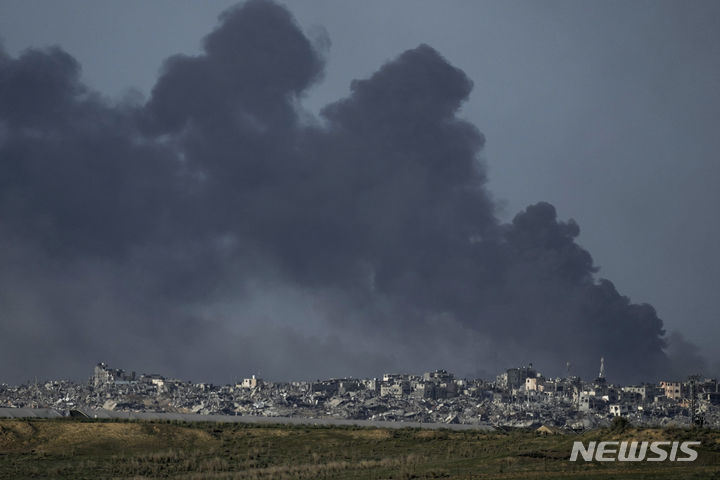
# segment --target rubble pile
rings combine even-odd
[[[320,380],[313,382],[268,382],[253,376],[233,385],[194,383],[147,374],[139,375],[109,368],[100,362],[89,382],[51,381],[13,386],[0,384],[0,407],[31,408],[49,408],[66,412],[85,409],[100,409],[128,412],[159,412],[276,417],[288,417],[459,424],[487,424],[499,427],[536,428],[540,426],[580,430],[609,425],[614,416],[626,416],[633,424],[651,426],[702,424],[720,428],[720,390],[717,380],[692,377],[683,382],[619,386],[608,383],[602,375],[591,382],[583,382],[579,377],[545,378],[530,366],[509,369],[493,381],[460,379],[443,369],[421,375],[403,374],[386,374],[382,378],[362,379],[347,378]]]

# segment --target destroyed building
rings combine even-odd
[[[155,374],[135,375],[99,362],[87,384],[55,380],[17,385],[0,385],[0,407],[14,409],[48,409],[65,414],[74,411],[157,412],[184,414],[251,416],[286,418],[318,418],[467,424],[530,428],[547,427],[580,430],[609,424],[613,417],[622,416],[639,425],[688,425],[700,421],[706,425],[720,426],[720,387],[715,379],[692,377],[686,380],[623,386],[611,384],[605,377],[602,367],[600,377],[585,383],[579,377],[547,378],[530,365],[508,369],[491,382],[480,379],[462,379],[445,370],[436,370],[419,375],[400,373],[386,374],[379,378],[340,378],[301,382],[273,382],[250,376],[233,385],[217,385],[184,381]]]

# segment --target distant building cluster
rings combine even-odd
[[[581,430],[609,424],[613,417],[622,416],[639,425],[653,426],[703,424],[720,427],[720,388],[717,379],[693,377],[680,381],[663,381],[657,384],[613,385],[606,380],[602,364],[599,377],[588,383],[575,376],[552,378],[545,377],[531,365],[507,369],[492,381],[460,379],[444,369],[417,375],[400,373],[384,375],[380,378],[342,378],[319,380],[312,382],[268,382],[253,375],[234,384],[222,385],[189,382],[153,374],[137,375],[99,363],[88,383],[53,381],[15,386],[0,385],[0,407],[49,408],[64,412],[98,409],[131,412],[161,412],[286,417],[329,418],[444,423],[485,424],[502,427],[539,427]]]

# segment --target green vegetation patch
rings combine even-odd
[[[0,420],[0,478],[59,478],[76,479],[117,478],[239,479],[533,479],[581,479],[720,479],[720,431],[706,430],[613,428],[588,432],[582,435],[569,434],[545,435],[530,431],[491,432],[322,426],[195,423],[148,421],[110,421],[55,419],[29,419],[25,420]],[[702,442],[697,461],[690,463],[626,463],[568,462],[573,441],[626,440],[698,440]]]

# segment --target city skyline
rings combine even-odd
[[[611,382],[605,377],[602,359],[599,376],[589,381],[570,375],[555,378],[547,377],[531,365],[509,368],[492,379],[459,378],[453,372],[441,369],[415,374],[396,372],[370,378],[348,377],[277,382],[251,375],[223,385],[165,377],[160,374],[135,373],[98,363],[89,381],[79,383],[53,380],[17,385],[0,384],[0,415],[14,417],[61,417],[117,419],[152,419],[254,423],[264,422],[346,424],[354,423],[369,426],[437,428],[448,425],[482,428],[531,428],[545,434],[608,427],[618,416],[638,427],[703,425],[716,428],[720,421],[720,385],[716,379],[691,376],[686,379],[624,385]]]

